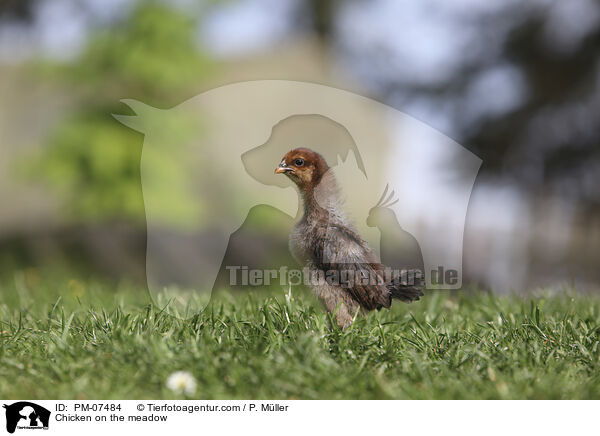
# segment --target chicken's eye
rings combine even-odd
[[[304,164],[304,160],[300,158],[299,158],[295,160],[294,163],[297,166],[303,166]]]

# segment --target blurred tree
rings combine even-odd
[[[480,174],[512,183],[537,195],[556,195],[572,199],[587,208],[600,210],[600,184],[596,182],[600,167],[600,22],[596,19],[600,13],[600,3],[592,1],[559,1],[508,2],[486,12],[485,8],[449,13],[452,9],[439,2],[438,14],[445,14],[445,19],[468,27],[474,36],[473,50],[455,54],[460,66],[429,81],[420,75],[410,78],[398,73],[398,65],[412,59],[399,59],[395,41],[375,37],[370,43],[342,36],[337,25],[345,7],[376,8],[372,3],[360,0],[350,2],[309,0],[298,5],[296,24],[314,33],[322,43],[341,49],[346,62],[357,67],[366,66],[366,80],[370,89],[378,92],[381,99],[397,107],[407,108],[407,103],[423,101],[450,117],[453,132],[446,132],[483,159],[484,165]],[[473,89],[482,77],[502,68],[523,85],[519,103],[504,111],[485,110],[485,103],[494,105],[489,94],[485,99]],[[378,7],[397,11],[382,2]],[[497,98],[503,97],[499,88]]]
[[[338,6],[339,0],[308,0],[304,2],[299,2],[298,6],[300,15],[307,18],[304,22],[300,21],[300,25],[313,31],[321,41],[327,43],[332,36],[335,24],[335,16]]]
[[[54,130],[49,140],[49,144],[35,166],[35,179],[41,178],[60,193],[68,214],[77,220],[122,220],[143,223],[144,213],[139,171],[142,143],[141,135],[119,124],[110,114],[128,112],[118,101],[123,98],[133,98],[152,105],[163,107],[178,103],[191,93],[191,89],[210,72],[210,62],[199,50],[196,43],[196,22],[182,12],[160,1],[140,2],[120,21],[91,35],[88,45],[76,59],[68,64],[45,68],[47,73],[71,86],[74,94],[80,96],[79,108]],[[174,170],[163,162],[161,166],[165,184],[185,187],[184,172]],[[180,205],[191,204],[188,191],[181,189],[176,192],[164,192],[168,204]],[[177,131],[179,135],[191,134],[190,129],[182,128]],[[178,208],[177,213],[181,215],[185,212]]]
[[[33,21],[34,13],[35,8],[39,0],[2,0],[0,3],[0,20],[4,19],[17,20],[25,22],[29,22]]]
[[[600,24],[591,29],[576,43],[569,47],[562,48],[548,40],[549,30],[555,25],[551,21],[549,8],[534,8],[526,18],[516,22],[503,46],[503,56],[523,74],[526,86],[525,97],[522,104],[507,112],[480,119],[465,120],[461,126],[464,143],[481,156],[490,172],[503,175],[530,189],[572,198],[592,208],[600,208],[600,185],[597,180],[600,169],[600,53]],[[471,73],[451,80],[468,83],[480,69],[485,68],[482,61],[480,68],[471,68]],[[517,16],[518,11],[514,8],[512,12]]]
[[[550,195],[569,199],[590,210],[600,210],[600,185],[597,181],[600,170],[600,56],[600,2],[583,0],[570,2],[555,1],[507,2],[489,10],[477,8],[467,10],[447,8],[441,1],[439,14],[459,29],[462,23],[470,39],[470,50],[454,53],[456,64],[431,79],[416,75],[411,78],[399,71],[401,63],[410,63],[411,59],[402,59],[396,49],[396,41],[373,38],[372,47],[366,47],[364,41],[358,44],[359,50],[333,32],[332,42],[341,48],[348,61],[357,66],[367,66],[366,79],[382,100],[400,108],[410,107],[411,102],[418,107],[433,107],[447,118],[452,131],[444,131],[484,160],[480,176],[515,184],[521,189],[542,197]],[[487,84],[484,91],[476,88],[484,78],[497,77],[499,71],[518,95],[517,103],[501,110],[494,110],[495,101],[502,101],[506,87]],[[323,17],[320,5],[313,5],[312,15]],[[329,0],[331,6],[341,8],[344,4]],[[352,4],[369,6],[366,2],[355,0]],[[333,18],[341,16],[338,11],[326,15]],[[326,28],[335,29],[332,23]]]

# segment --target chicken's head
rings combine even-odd
[[[320,154],[307,148],[297,148],[286,153],[281,162],[275,170],[275,174],[284,174],[290,178],[302,191],[318,185],[322,177],[329,169],[326,161]]]

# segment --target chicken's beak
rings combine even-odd
[[[289,167],[280,165],[274,170],[275,174],[279,174],[289,172],[293,172],[293,169]]]

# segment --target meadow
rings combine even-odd
[[[186,398],[185,394],[176,394],[165,385],[170,373],[187,370],[197,380],[197,390],[188,398],[211,399],[600,399],[600,296],[579,295],[570,289],[554,294],[541,290],[526,296],[499,296],[473,289],[460,292],[428,292],[421,301],[410,305],[396,303],[391,311],[378,311],[358,320],[344,332],[330,326],[329,318],[316,300],[303,288],[232,294],[226,291],[215,295],[203,311],[182,316],[169,310],[168,303],[154,304],[142,286],[123,283],[116,285],[93,280],[29,279],[26,273],[3,283],[0,292],[0,399],[157,399]]]

